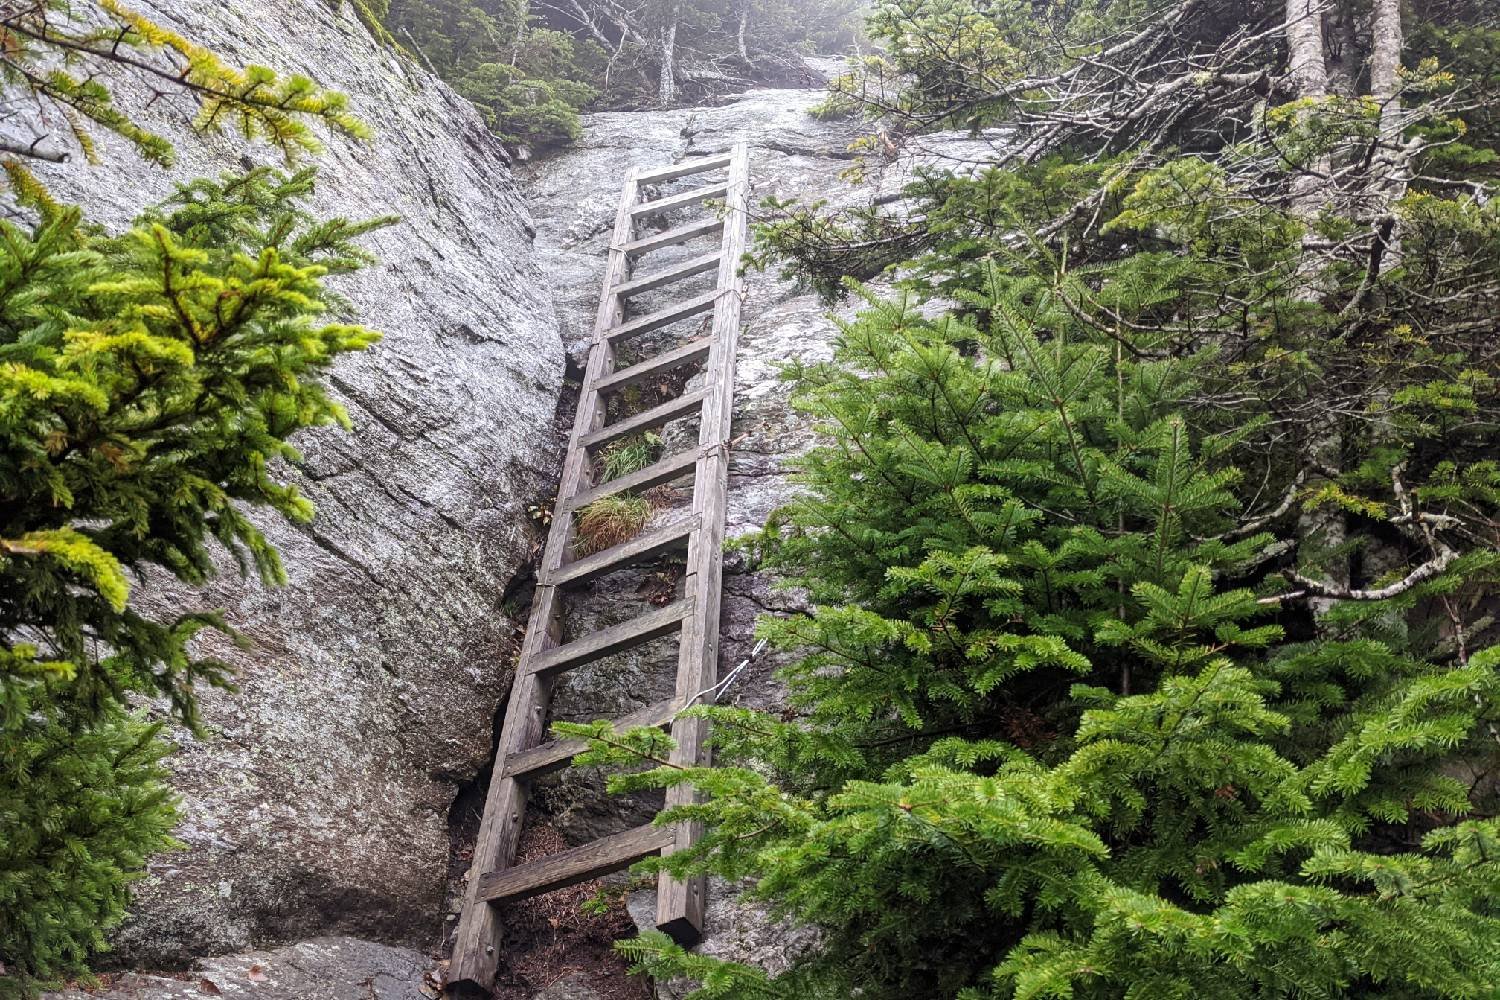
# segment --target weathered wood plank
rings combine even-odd
[[[680,321],[712,310],[721,292],[714,290],[682,301],[666,308],[626,322],[607,331],[605,335],[611,340],[617,343],[629,337],[654,331]]]
[[[680,630],[685,617],[691,614],[693,604],[688,600],[681,600],[624,622],[591,633],[578,639],[549,649],[530,660],[529,669],[534,674],[556,674],[623,652]]]
[[[662,287],[693,276],[717,269],[721,253],[716,249],[714,251],[695,257],[620,284],[615,288],[616,294],[626,298]]]
[[[695,515],[659,529],[643,534],[631,540],[569,563],[544,575],[543,584],[559,587],[577,586],[605,573],[616,571],[686,546],[692,533],[698,529],[701,518]]]
[[[635,178],[637,183],[642,185],[666,182],[699,173],[729,167],[733,156],[726,154],[707,157],[695,160],[690,160],[670,166],[637,173]]]
[[[632,366],[613,373],[594,382],[592,388],[599,394],[612,393],[688,363],[707,357],[712,346],[712,337],[705,337],[692,340],[679,347]]]
[[[633,473],[608,481],[583,492],[572,498],[568,506],[574,510],[580,510],[601,498],[632,490],[643,490],[678,479],[695,469],[697,464],[697,455],[694,450],[666,457]]]
[[[511,757],[507,760],[505,775],[522,780],[530,780],[567,765],[576,755],[588,748],[583,740],[564,739],[551,741]],[[659,727],[668,724],[681,707],[673,698],[652,704],[614,720],[612,724],[615,732],[620,733],[642,726]]]
[[[696,205],[708,200],[727,197],[728,183],[718,183],[695,188],[688,191],[651,201],[637,203],[631,210],[632,216],[637,220],[691,206]]]
[[[631,259],[653,251],[681,244],[705,236],[718,233],[722,229],[723,221],[717,217],[708,217],[622,244],[621,250]]]
[[[484,870],[505,869],[514,858],[527,802],[528,786],[504,774],[503,764],[497,763],[487,794],[465,891],[465,900],[451,958],[449,981],[457,992],[488,996],[496,973],[501,928],[491,906],[478,895],[479,874]],[[497,762],[541,741],[551,680],[518,670],[511,691],[510,709],[506,713],[497,750]],[[538,586],[522,654],[555,638],[557,605],[555,588]]]
[[[674,839],[671,829],[643,826],[518,866],[486,874],[476,881],[479,897],[490,902],[525,898],[573,885],[624,869],[644,858],[658,853]]]
[[[601,428],[585,436],[580,442],[583,447],[593,449],[608,444],[621,438],[656,428],[701,408],[702,400],[707,393],[707,389],[697,389],[676,398]]]
[[[726,522],[728,463],[724,444],[731,439],[735,364],[743,290],[739,267],[746,240],[748,188],[748,156],[745,144],[736,144],[729,175],[718,287],[726,291],[716,303],[713,330],[713,348],[705,368],[708,391],[700,423],[700,461],[695,473],[694,510],[703,524],[689,549],[684,599],[693,599],[698,611],[683,630],[675,695],[685,706],[714,686],[717,673],[724,531]],[[657,927],[680,942],[689,944],[701,935],[706,905],[706,879],[699,877],[681,881],[663,874],[658,880]],[[670,761],[684,767],[707,766],[710,762],[706,744],[706,720],[678,718],[671,726],[676,745]],[[700,824],[678,824],[674,841],[664,852],[687,849],[702,835]],[[666,808],[691,802],[695,794],[691,786],[679,785],[667,790]]]

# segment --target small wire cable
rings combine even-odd
[[[705,696],[710,696],[712,701],[716,701],[738,678],[747,667],[756,660],[767,646],[767,640],[762,638],[756,644],[748,656],[714,686],[704,689],[696,694],[685,707],[690,707]]]

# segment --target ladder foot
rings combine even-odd
[[[489,987],[482,987],[475,982],[469,980],[446,984],[444,988],[444,1000],[488,1000],[494,994]]]
[[[696,943],[702,936],[702,930],[686,917],[679,917],[657,925],[657,929],[668,935],[678,944],[684,947],[689,947]]]

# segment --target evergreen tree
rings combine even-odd
[[[228,631],[216,614],[191,611],[162,620],[132,606],[130,578],[158,569],[193,584],[213,574],[216,544],[271,585],[284,580],[283,566],[251,516],[258,508],[301,523],[313,515],[309,501],[277,474],[277,464],[299,457],[287,438],[304,427],[348,421],[319,378],[340,355],[369,345],[374,333],[324,317],[331,300],[323,280],[369,259],[351,241],[383,222],[313,221],[297,205],[314,183],[311,171],[287,177],[259,169],[241,177],[194,182],[118,236],[104,236],[82,225],[80,210],[33,199],[42,220],[31,229],[0,222],[0,486],[6,498],[0,530],[0,862],[0,957],[10,974],[0,988],[74,969],[123,915],[127,886],[149,854],[166,846],[175,808],[161,781],[158,727],[138,720],[124,706],[133,695],[160,696],[184,722],[195,720],[194,685],[231,681],[224,664],[193,654],[192,639],[204,629]]]
[[[151,854],[169,847],[177,808],[165,781],[160,716],[196,725],[195,685],[230,683],[225,665],[194,653],[193,638],[206,629],[229,632],[215,612],[150,615],[131,602],[132,582],[158,572],[196,584],[215,571],[214,550],[225,551],[269,584],[285,578],[279,559],[253,519],[257,511],[305,522],[312,507],[277,471],[298,456],[288,437],[307,427],[348,421],[322,387],[321,376],[340,355],[367,347],[376,334],[327,316],[339,303],[324,282],[369,260],[353,241],[384,221],[314,220],[299,207],[314,185],[310,170],[287,176],[264,170],[189,184],[116,236],[84,221],[81,210],[56,203],[21,161],[67,157],[44,126],[60,119],[93,160],[92,128],[122,134],[153,162],[169,163],[172,147],[117,109],[100,71],[107,65],[187,91],[201,99],[200,129],[232,123],[246,136],[266,138],[290,158],[318,147],[308,123],[320,120],[349,135],[368,134],[338,95],[260,67],[235,70],[206,51],[107,0],[96,5],[47,1],[0,12],[0,79],[8,96],[24,94],[43,111],[32,124],[35,141],[5,145],[4,187],[11,220],[0,222],[0,997],[30,996],[41,983],[78,972],[124,914],[130,886]],[[147,713],[145,698],[170,710]]]
[[[626,948],[656,974],[701,977],[704,996],[1031,997],[1486,996],[1500,969],[1500,853],[1486,773],[1496,763],[1500,649],[1461,654],[1431,626],[1433,605],[1493,580],[1494,553],[1471,551],[1444,575],[1382,602],[1341,604],[1324,618],[1325,639],[1282,611],[1289,585],[1278,570],[1277,510],[1244,512],[1234,435],[1196,430],[1182,409],[1202,374],[1191,360],[1143,361],[1084,334],[1049,288],[996,271],[971,316],[928,320],[898,304],[879,304],[843,333],[834,362],[796,371],[799,401],[831,438],[798,466],[809,489],[760,540],[761,555],[815,602],[812,613],[763,623],[764,635],[807,654],[785,671],[797,713],[792,721],[736,709],[692,709],[713,719],[718,768],[619,776],[616,788],[693,782],[710,800],[662,814],[707,822],[704,841],[660,866],[757,878],[756,892],[782,912],[824,928],[820,950],[781,978],[693,957],[653,934]],[[665,760],[663,735],[653,730],[614,740],[603,725],[557,727],[596,741],[585,762]]]
[[[811,611],[761,623],[762,634],[800,657],[783,671],[793,703],[785,717],[708,707],[719,768],[670,767],[659,731],[611,736],[607,725],[556,727],[593,741],[582,763],[655,761],[660,767],[614,779],[620,789],[691,783],[707,797],[659,818],[705,822],[701,844],[647,867],[749,878],[774,911],[821,928],[820,945],[782,976],[690,955],[654,933],[624,947],[655,975],[697,978],[703,997],[1034,998],[1491,997],[1500,978],[1500,854],[1492,773],[1500,758],[1500,652],[1489,607],[1500,565],[1500,342],[1489,303],[1500,287],[1491,135],[1469,127],[1456,94],[1492,83],[1454,79],[1433,55],[1458,39],[1471,50],[1494,32],[1482,6],[1417,5],[1392,22],[1393,4],[1201,3],[982,5],[956,0],[903,0],[878,7],[871,22],[886,51],[836,88],[832,109],[875,112],[891,136],[932,127],[1008,125],[989,170],[927,173],[908,190],[910,214],[840,215],[796,205],[762,229],[759,254],[832,291],[844,274],[898,265],[900,298],[875,299],[842,331],[832,363],[790,368],[797,405],[816,421],[825,443],[795,465],[804,489],[752,544],[763,565],[809,596]],[[1344,44],[1308,57],[1325,32]]]
[[[579,111],[596,98],[605,60],[600,49],[592,41],[546,27],[525,3],[466,0],[394,0],[385,19],[398,43],[408,46],[479,108],[489,126],[507,143],[539,150],[568,143],[579,135]]]
[[[520,0],[392,0],[386,20],[398,43],[408,46],[480,108],[496,132],[509,142],[540,148],[568,143],[578,136],[577,112],[597,102],[609,105],[674,104],[686,93],[697,94],[802,74],[800,58],[805,51],[842,51],[854,41],[855,4],[847,0],[810,9],[781,0],[657,0],[629,5],[612,0],[564,0],[530,3]]]

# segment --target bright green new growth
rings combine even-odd
[[[321,375],[341,355],[363,349],[377,338],[370,330],[329,319],[326,279],[370,260],[353,241],[389,221],[314,220],[298,207],[314,184],[311,170],[290,176],[260,169],[243,176],[191,183],[119,236],[103,236],[82,225],[80,210],[35,201],[41,219],[33,228],[0,221],[0,492],[7,498],[0,516],[0,743],[12,749],[0,757],[0,953],[9,972],[0,989],[17,989],[17,977],[49,977],[75,968],[123,915],[126,885],[148,855],[164,846],[175,811],[162,783],[156,728],[130,719],[122,703],[133,694],[164,697],[178,717],[193,722],[195,683],[228,684],[225,665],[193,653],[189,643],[203,629],[227,630],[215,614],[191,612],[160,619],[130,605],[136,575],[153,568],[194,584],[214,574],[216,547],[271,584],[285,579],[277,554],[251,516],[260,509],[299,522],[312,517],[311,503],[277,474],[277,464],[300,458],[287,439],[301,429],[348,420],[323,387]]]
[[[91,162],[97,159],[89,124],[126,137],[150,161],[168,165],[174,156],[170,142],[140,125],[115,103],[113,92],[99,79],[101,67],[114,64],[170,88],[185,90],[200,102],[195,126],[204,130],[235,129],[247,139],[264,139],[289,158],[321,149],[310,122],[319,121],[346,135],[368,139],[371,130],[348,111],[346,96],[322,89],[302,74],[283,77],[265,66],[232,67],[202,47],[136,13],[117,0],[102,0],[84,5],[66,0],[44,0],[8,14],[0,31],[0,84],[54,108]],[[7,142],[3,151],[24,156],[60,157],[42,141],[30,148]]]

